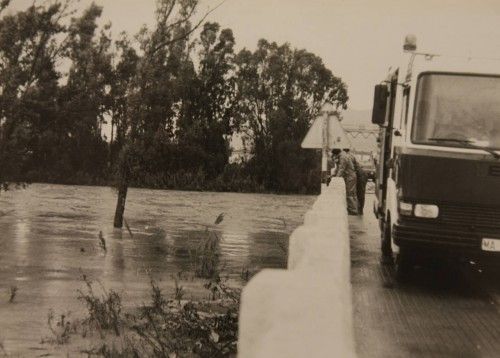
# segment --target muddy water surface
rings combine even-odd
[[[206,193],[133,189],[129,191],[125,216],[131,231],[113,229],[112,224],[116,195],[112,188],[35,184],[24,190],[14,190],[0,195],[0,356],[2,343],[6,352],[13,355],[30,356],[44,355],[44,349],[40,342],[43,337],[48,335],[47,316],[51,308],[57,313],[69,311],[75,316],[83,313],[82,304],[77,299],[77,290],[84,288],[81,279],[83,274],[122,294],[126,305],[133,305],[148,300],[149,276],[160,280],[166,293],[174,286],[172,276],[184,271],[185,279],[181,282],[188,296],[198,297],[206,295],[199,280],[191,280],[193,267],[190,251],[209,233],[219,236],[221,264],[224,274],[229,276],[231,285],[242,285],[241,270],[257,271],[263,268],[280,268],[286,265],[284,249],[287,245],[289,234],[301,223],[306,210],[313,203],[314,197],[221,193]],[[13,304],[8,302],[12,286],[18,287]],[[105,252],[99,244],[99,231],[107,243]],[[219,213],[225,213],[223,221],[218,225],[213,224]]]

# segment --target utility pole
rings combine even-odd
[[[330,175],[328,168],[328,160],[330,156],[331,145],[333,142],[332,138],[330,138],[331,132],[330,124],[331,120],[331,117],[335,117],[338,119],[340,116],[338,111],[334,110],[330,110],[328,111],[323,111],[322,126],[322,160],[321,189],[322,191],[327,187],[328,179]]]
[[[327,187],[329,172],[328,174],[328,167],[329,145],[329,117],[330,117],[329,113],[325,111],[323,114],[322,122],[322,164],[321,168],[322,172],[321,177],[321,192]]]

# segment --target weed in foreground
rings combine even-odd
[[[190,250],[191,259],[196,277],[201,278],[211,279],[218,276],[220,272],[219,261],[220,261],[219,248],[220,239],[216,233],[212,231],[209,231],[209,226],[205,225],[205,236],[195,250]],[[224,219],[226,214],[222,211],[217,217],[214,222],[214,225],[219,225]]]
[[[217,275],[219,271],[219,237],[215,233],[205,230],[206,236],[198,246],[192,255],[192,260],[194,267],[195,276],[201,278],[207,278],[209,279]]]
[[[10,294],[8,302],[13,304],[16,297],[18,289],[18,287],[14,285],[10,287]]]
[[[42,339],[42,343],[49,343],[54,344],[61,345],[65,344],[69,342],[71,336],[77,332],[78,323],[70,321],[69,318],[71,314],[69,311],[68,313],[59,315],[57,319],[55,318],[54,311],[50,310],[48,314],[48,318],[47,321],[49,329],[53,336]]]
[[[138,345],[143,348],[148,356],[160,357],[193,356],[210,357],[231,356],[236,353],[237,327],[237,318],[238,302],[229,300],[230,304],[224,306],[223,312],[215,313],[206,307],[203,303],[190,301],[183,304],[174,300],[167,300],[162,294],[157,284],[152,279],[151,283],[152,297],[150,304],[142,307],[132,326],[133,330],[139,338]]]
[[[97,295],[91,283],[84,274],[83,279],[86,285],[86,292],[78,291],[79,299],[87,306],[88,316],[80,322],[82,328],[99,331],[102,340],[94,347],[82,352],[90,356],[115,357],[232,357],[236,355],[240,290],[230,288],[226,283],[228,279],[221,279],[220,271],[224,269],[219,262],[219,237],[207,227],[205,231],[206,235],[195,250],[190,251],[193,265],[194,276],[209,279],[203,287],[209,291],[208,300],[194,301],[183,301],[186,292],[180,282],[183,278],[181,273],[173,277],[175,286],[173,294],[170,299],[164,295],[158,283],[151,279],[150,302],[131,312],[122,313],[121,297],[112,290],[108,291],[101,285],[101,292]],[[249,270],[242,270],[241,277],[247,281],[250,276]],[[214,223],[216,225],[222,222],[225,214],[221,213]],[[61,324],[56,326],[65,327],[64,317],[60,319]],[[132,233],[125,223],[132,237]],[[65,337],[65,330],[61,336]]]
[[[208,299],[212,301],[228,299],[235,303],[239,304],[239,301],[241,292],[228,286],[226,283],[228,279],[227,278],[223,279],[219,275],[215,275],[209,280],[204,284],[204,288],[210,292]]]
[[[99,236],[98,234],[99,241],[99,245],[104,252],[107,252],[106,241],[103,235],[102,231],[99,231]]]
[[[83,350],[81,353],[85,354],[89,357],[95,357],[93,356],[108,358],[135,358],[144,357],[136,346],[136,342],[135,342],[125,335],[121,341],[117,342],[102,342],[98,346]]]
[[[245,283],[249,281],[252,276],[251,271],[246,267],[245,267],[241,270],[240,275],[240,279]]]
[[[174,299],[178,301],[179,305],[185,293],[184,287],[179,284],[179,278],[173,276],[175,286]]]
[[[98,296],[89,280],[83,277],[87,288],[85,293],[79,291],[80,299],[87,305],[88,317],[79,321],[75,320],[69,321],[69,313],[55,317],[53,311],[49,312],[48,323],[53,337],[43,340],[42,343],[65,344],[70,340],[71,335],[81,333],[83,338],[88,337],[91,347],[80,352],[89,356],[116,357],[231,357],[236,356],[238,323],[239,291],[226,286],[224,281],[219,278],[210,280],[204,287],[211,292],[213,301],[183,301],[179,300],[180,283],[170,299],[165,296],[157,282],[151,279],[150,302],[122,315],[121,308],[121,297],[116,293],[102,288],[102,294]],[[99,332],[101,340],[95,341],[95,336],[86,334],[92,330]]]
[[[89,327],[96,328],[103,336],[103,331],[112,330],[116,336],[120,336],[120,329],[122,322],[122,310],[121,297],[115,291],[111,290],[108,292],[101,284],[101,295],[97,295],[94,290],[91,282],[84,274],[83,279],[87,288],[86,292],[78,291],[78,299],[85,303],[88,311],[88,316],[85,321]]]

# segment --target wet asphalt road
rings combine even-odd
[[[377,222],[371,211],[372,200],[367,200],[364,217],[350,217],[351,249],[351,278],[353,287],[354,323],[357,350],[359,358],[370,357],[500,357],[500,269],[482,269],[482,273],[474,266],[452,267],[443,264],[436,267],[417,267],[404,284],[397,283],[392,268],[379,264],[379,232]]]

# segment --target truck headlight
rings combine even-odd
[[[439,214],[439,210],[438,206],[435,205],[417,204],[415,206],[414,214],[416,217],[425,218],[437,218]]]
[[[401,215],[408,216],[412,216],[413,214],[413,204],[400,201],[399,204],[399,212]]]

